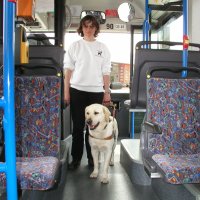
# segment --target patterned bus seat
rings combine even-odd
[[[157,164],[164,175],[167,182],[173,184],[200,183],[200,110],[200,79],[177,79],[155,78],[151,78],[147,80],[147,120],[160,126],[162,130],[162,134],[158,134],[148,133],[148,153]]]
[[[55,180],[57,176],[60,163],[59,159],[61,126],[60,116],[61,98],[60,90],[61,78],[54,76],[17,76],[15,79],[15,105],[16,135],[17,173],[18,183],[21,189],[42,190],[46,190],[52,188],[55,183]],[[0,176],[0,187],[3,188],[6,186],[5,174],[1,173]],[[2,87],[2,77],[0,80],[0,84]]]

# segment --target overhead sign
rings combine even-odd
[[[126,30],[126,24],[117,24],[111,23],[107,23],[106,26],[107,29],[120,30]]]

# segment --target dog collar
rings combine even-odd
[[[104,140],[111,140],[114,136],[114,134],[111,135],[105,138],[100,139],[102,138],[97,138],[93,136],[90,134],[89,135],[89,136],[95,139]]]

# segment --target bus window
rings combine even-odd
[[[130,64],[120,63],[112,63],[111,80],[111,82],[119,82],[121,83],[123,87],[128,87],[130,82]]]
[[[178,42],[182,42],[183,32],[183,16],[178,17],[180,18],[174,19],[174,18],[172,19],[166,24],[161,28],[158,31],[157,36],[157,40],[160,41],[165,41]],[[170,46],[172,47],[167,46],[166,48],[181,50],[182,48],[182,46]],[[178,31],[173,31],[177,29]],[[162,47],[160,48],[163,48],[163,44]]]

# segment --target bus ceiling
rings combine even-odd
[[[146,0],[126,0],[128,1],[120,0],[102,0],[98,1],[88,0],[63,0],[65,5],[63,9],[65,18],[64,21],[64,28],[66,32],[76,31],[81,18],[84,14],[88,14],[95,13],[104,18],[101,21],[101,30],[105,32],[126,32],[130,31],[130,25],[142,25],[144,21],[145,17],[145,4]],[[182,14],[182,1],[178,0],[149,0],[149,7],[152,11],[150,16],[151,18],[151,23],[154,29],[158,29],[170,19],[175,17],[176,18]],[[56,0],[35,0],[35,15],[33,20],[27,20],[26,25],[30,31],[41,31],[54,32],[54,16],[55,6]],[[126,12],[128,14],[125,16]],[[95,12],[98,11],[99,13]]]

